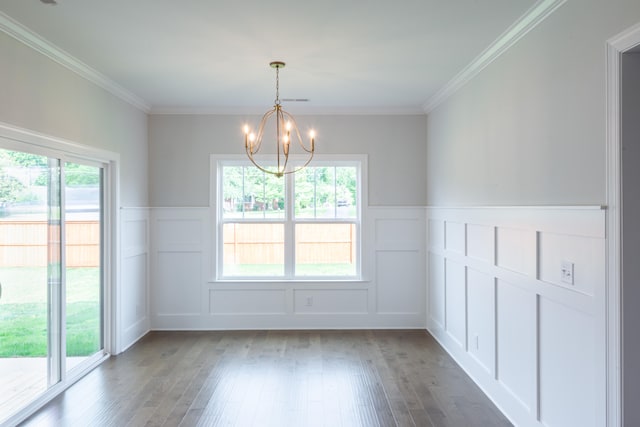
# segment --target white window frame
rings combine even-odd
[[[223,205],[220,198],[223,191],[222,166],[254,166],[245,155],[211,155],[210,164],[211,177],[210,188],[210,204],[212,211],[213,233],[215,252],[213,263],[214,269],[212,281],[217,282],[232,282],[236,281],[247,282],[278,282],[289,281],[296,282],[305,281],[322,282],[359,281],[363,280],[362,253],[364,214],[367,203],[367,155],[316,155],[308,167],[331,167],[350,166],[356,168],[358,176],[356,202],[356,218],[295,218],[293,208],[294,184],[295,174],[289,174],[282,177],[285,181],[285,218],[245,219],[223,219]],[[284,223],[285,231],[284,275],[280,276],[254,276],[223,275],[224,252],[223,245],[223,227],[225,223],[239,223]],[[330,276],[294,275],[295,263],[295,224],[310,224],[308,223],[349,224],[355,224],[356,236],[355,263],[356,275],[340,276]],[[265,156],[256,159],[260,162],[267,163],[273,157]],[[302,158],[291,156],[289,162],[304,162]]]

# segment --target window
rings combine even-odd
[[[259,170],[247,160],[230,157],[211,162],[217,173],[216,195],[218,232],[217,278],[222,279],[355,279],[360,277],[360,236],[362,188],[362,158],[314,159],[312,165],[296,173],[279,178]]]

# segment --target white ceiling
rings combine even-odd
[[[271,105],[275,95],[275,72],[267,64],[273,60],[283,60],[288,64],[280,73],[280,98],[308,98],[310,102],[287,106],[291,111],[328,112],[423,112],[426,103],[536,4],[536,0],[320,0],[316,1],[274,0],[57,0],[57,5],[46,5],[37,0],[1,0],[0,11],[32,32],[122,87],[153,111],[262,111]]]

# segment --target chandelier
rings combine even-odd
[[[247,155],[253,164],[261,171],[281,177],[286,174],[294,173],[306,167],[313,158],[315,146],[315,133],[313,129],[309,133],[309,146],[305,145],[302,138],[294,117],[283,109],[279,97],[279,70],[285,66],[285,62],[275,61],[269,65],[276,70],[276,97],[273,108],[265,113],[260,122],[257,133],[253,132],[248,125],[244,125],[245,143],[245,148]],[[261,166],[254,156],[258,154],[267,130],[275,132],[275,139],[276,157],[275,166]],[[288,163],[292,140],[299,145],[307,157],[303,163]],[[271,119],[275,116],[275,124]]]

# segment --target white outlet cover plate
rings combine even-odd
[[[573,263],[569,261],[562,261],[561,268],[561,281],[568,284],[573,285],[574,283],[574,263]]]

